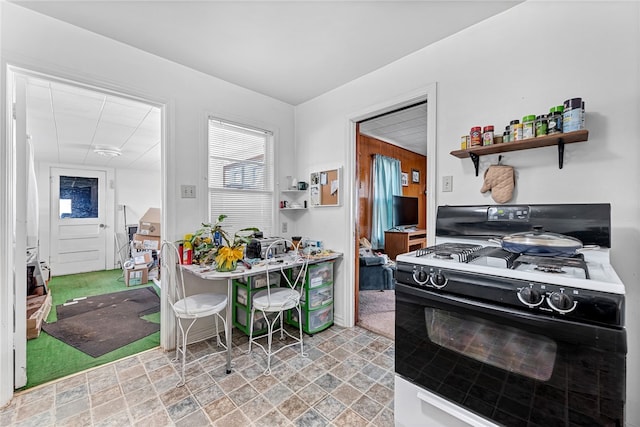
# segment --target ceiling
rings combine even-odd
[[[518,4],[517,0],[495,1],[478,0],[464,1],[233,1],[19,1],[11,2],[154,54],[169,60],[293,105],[305,102]],[[160,110],[130,100],[30,78],[28,89],[28,130],[33,142],[52,141],[36,146],[36,155],[78,164],[160,169]],[[387,117],[367,123],[363,128],[372,136],[424,154],[426,137],[426,127],[408,111],[395,117]],[[123,153],[120,157],[102,158],[92,151],[99,145],[120,148]]]
[[[169,60],[293,105],[297,105],[364,75],[520,3],[515,0],[491,1],[486,0],[454,1],[164,1],[14,1],[14,3],[143,50]]]
[[[427,130],[427,103],[426,101],[417,105],[402,109],[398,111],[392,112],[373,118],[361,122],[359,127],[360,133],[401,147],[413,152],[427,156],[427,150],[426,138]]]
[[[161,112],[159,108],[140,103],[136,101],[65,84],[32,77],[28,77],[26,94],[27,116],[27,133],[33,147],[36,161],[116,168],[133,168],[141,170],[160,170],[161,152]],[[95,149],[120,152],[121,155],[113,157],[98,154]]]

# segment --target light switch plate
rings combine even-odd
[[[181,198],[196,198],[196,186],[194,185],[181,185]]]
[[[445,192],[452,192],[452,185],[453,177],[451,176],[443,176],[442,185],[442,191]]]

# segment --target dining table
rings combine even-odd
[[[308,254],[291,251],[268,259],[250,262],[246,261],[239,262],[235,270],[231,271],[217,271],[213,265],[184,264],[180,266],[184,271],[202,279],[216,281],[226,281],[227,297],[225,334],[226,354],[226,373],[230,374],[232,370],[232,338],[233,320],[232,316],[233,310],[233,280],[241,279],[277,271],[284,271],[304,264],[308,259],[308,264],[314,264],[334,260],[342,257],[342,253],[329,250],[323,250]]]

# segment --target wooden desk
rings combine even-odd
[[[218,272],[210,266],[186,265],[181,266],[184,270],[202,279],[211,280],[227,280],[227,286],[226,329],[225,334],[227,350],[226,355],[226,367],[227,373],[231,373],[232,341],[233,315],[233,278],[247,277],[261,274],[265,275],[269,272],[292,268],[302,264],[300,257],[294,257],[288,254],[264,261],[264,264],[254,266],[250,269],[239,263],[237,269],[231,272]],[[342,257],[342,253],[334,252],[324,256],[311,256],[309,259],[309,264],[320,263],[325,261],[334,260]]]
[[[426,246],[426,230],[417,229],[413,231],[397,231],[391,230],[385,231],[385,245],[384,249],[386,254],[388,255],[390,259],[395,260],[397,255],[414,251],[423,247]]]

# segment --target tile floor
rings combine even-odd
[[[358,327],[346,328],[332,327],[311,337],[305,335],[306,358],[301,357],[297,347],[282,350],[272,363],[272,376],[262,375],[267,361],[261,350],[255,349],[248,355],[248,338],[239,332],[234,334],[234,348],[233,373],[226,375],[224,355],[212,355],[188,366],[186,386],[174,387],[179,379],[177,364],[170,362],[174,354],[155,349],[85,372],[16,394],[8,406],[0,410],[0,426],[244,426],[393,426],[394,344],[392,340]],[[189,346],[190,357],[194,359],[213,350],[210,340]]]

